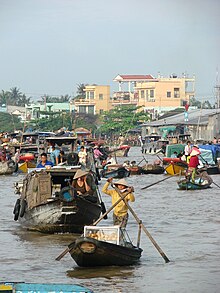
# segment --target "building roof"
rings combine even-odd
[[[142,124],[142,126],[147,126],[156,127],[168,125],[181,125],[179,124],[186,125],[206,125],[208,124],[209,116],[215,115],[216,114],[220,114],[220,109],[194,109],[188,111],[188,121],[185,121],[185,118],[184,113],[180,113],[166,118],[160,119]]]
[[[155,78],[151,75],[117,75],[114,79],[114,81],[140,81],[153,80],[151,79],[155,80]]]

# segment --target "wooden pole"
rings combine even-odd
[[[164,259],[166,263],[170,262],[170,260],[168,258],[154,239],[143,224],[141,220],[138,217],[134,211],[130,206],[124,198],[123,200],[124,202],[135,219],[141,227],[147,236],[148,236],[152,243]],[[117,191],[121,198],[122,198],[122,196],[121,192],[117,187],[112,185],[115,190]]]

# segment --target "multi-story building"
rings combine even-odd
[[[108,85],[87,85],[84,90],[85,92],[85,97],[75,99],[74,101],[75,109],[77,113],[101,114],[105,111],[109,111],[111,109],[110,92],[110,86]]]
[[[159,76],[155,78],[151,75],[119,75],[113,80],[119,83],[119,91],[114,93],[113,98],[113,103],[124,104],[133,104],[137,106],[142,106],[144,110],[149,111],[155,114],[155,112],[162,112],[171,110],[178,107],[182,107],[189,103],[190,99],[195,96],[195,91],[194,86],[195,82],[195,78],[189,78],[184,75],[181,77],[177,77],[176,75],[172,75],[167,78]],[[121,89],[124,83],[128,86],[128,90],[125,91]]]

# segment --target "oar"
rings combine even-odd
[[[122,197],[117,200],[102,216],[92,224],[94,226],[98,224],[102,219],[106,217],[109,212],[120,202],[130,193],[128,192],[126,192],[126,193],[122,195]],[[60,260],[69,252],[72,248],[67,247],[55,260],[59,261]]]
[[[129,210],[132,214],[137,222],[141,227],[145,233],[149,238],[155,247],[164,259],[166,263],[170,262],[170,260],[168,258],[154,239],[143,224],[142,221],[141,221],[125,199],[123,199],[124,203],[125,203]],[[122,198],[122,194],[120,190],[116,187],[112,185],[115,190],[117,191],[121,198]]]
[[[143,190],[157,184],[171,178],[177,175],[179,175],[179,172],[178,174],[172,175],[169,176],[163,179],[158,181],[146,186],[141,188],[141,190]]]
[[[212,183],[218,187],[220,188],[220,186],[213,181]]]

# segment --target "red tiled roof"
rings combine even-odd
[[[151,75],[117,75],[117,77],[113,80],[119,80],[117,79],[124,80],[142,80],[153,79],[155,78]]]

